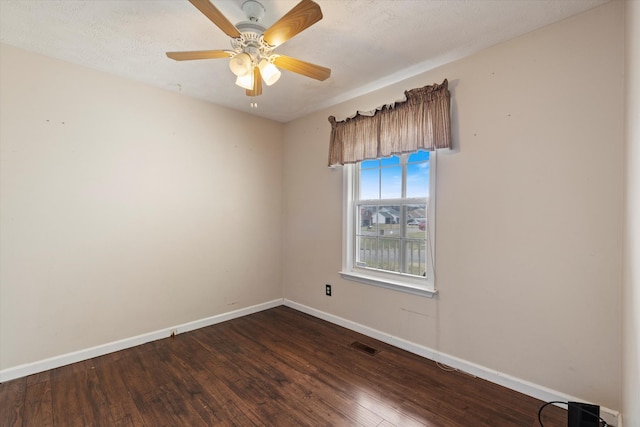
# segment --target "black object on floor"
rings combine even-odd
[[[600,407],[597,405],[575,402],[568,402],[568,427],[600,427]]]

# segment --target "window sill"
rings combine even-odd
[[[437,294],[437,290],[433,290],[399,281],[396,281],[369,275],[354,272],[342,271],[338,273],[345,279],[398,291],[425,297],[432,298]]]

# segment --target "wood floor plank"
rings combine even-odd
[[[349,330],[283,306],[57,369],[0,384],[0,426],[85,426],[94,425],[127,426],[346,426],[516,427],[537,427],[537,412],[542,402],[461,372],[443,370],[434,362]],[[551,406],[542,413],[545,427],[566,427],[566,410]],[[351,347],[354,340],[378,350],[373,354]]]
[[[220,405],[220,403],[213,395],[217,393],[217,389],[211,393],[205,384],[213,379],[209,377],[200,382],[194,365],[197,364],[196,356],[198,352],[206,356],[204,349],[193,350],[194,340],[189,334],[165,340],[165,345],[170,347],[172,351],[168,352],[158,348],[160,359],[164,365],[164,370],[180,380],[176,385],[179,391],[185,396],[190,397],[183,402],[201,417],[206,425],[213,425],[222,423],[229,418],[228,407]],[[236,410],[234,416],[242,416]],[[184,357],[180,358],[181,353]]]
[[[0,384],[0,426],[9,426],[7,427],[20,426],[23,424],[23,417],[25,404],[26,378],[20,378]]]
[[[104,395],[100,387],[92,360],[87,360],[51,370],[51,392],[53,419],[54,425],[83,426],[106,424],[114,424],[109,413]]]
[[[302,404],[296,412],[287,412],[285,405],[286,398],[282,395],[280,387],[275,387],[266,375],[257,371],[250,361],[256,357],[251,349],[241,347],[238,343],[238,337],[230,335],[231,331],[226,329],[226,325],[219,330],[227,336],[226,342],[229,344],[217,347],[217,352],[227,358],[218,361],[220,368],[218,372],[219,376],[228,386],[234,395],[246,402],[251,402],[250,409],[260,420],[268,425],[325,425],[321,419],[315,419],[313,424],[309,424],[309,419],[299,412],[308,409]]]
[[[236,326],[234,332],[238,343],[244,348],[255,354],[259,354],[258,358],[250,358],[246,363],[250,368],[248,372],[252,375],[258,375],[265,376],[270,383],[277,383],[282,399],[287,405],[287,409],[295,408],[299,411],[306,412],[310,414],[325,414],[322,420],[316,419],[316,423],[330,425],[355,425],[376,426],[382,420],[374,414],[362,414],[363,410],[356,412],[342,409],[344,405],[337,404],[334,394],[320,396],[316,393],[312,378],[284,361],[285,350],[282,346],[268,347],[260,340],[255,339],[255,333],[262,335],[260,330],[251,329],[253,333],[244,333],[249,328],[240,328]]]
[[[147,426],[154,426],[205,425],[204,420],[183,403],[188,396],[181,394],[177,383],[179,379],[166,372],[165,367],[158,358],[156,351],[146,351],[142,352],[133,352],[132,356],[128,363],[128,368],[122,371],[123,380],[139,413]],[[153,342],[146,345],[145,351],[155,346]]]
[[[123,399],[122,396],[126,396],[129,392],[128,388],[123,379],[121,372],[126,369],[125,363],[127,359],[123,357],[116,357],[123,352],[119,352],[102,356],[93,360],[96,368],[96,373],[104,393],[108,408],[115,426],[145,426],[144,420],[139,412],[137,407],[132,399]]]
[[[174,342],[174,352],[171,364],[174,369],[181,369],[188,373],[194,382],[191,393],[201,396],[201,404],[215,416],[216,421],[211,420],[212,423],[224,423],[228,420],[233,420],[240,425],[260,425],[258,420],[252,421],[231,397],[231,392],[220,380],[215,374],[218,366],[215,359],[211,357],[212,353],[204,347],[195,339],[194,334],[181,334],[170,341]]]
[[[25,420],[29,420],[30,424],[35,426],[46,427],[53,425],[53,411],[51,393],[51,371],[46,371],[27,377],[25,399]]]

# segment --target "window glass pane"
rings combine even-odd
[[[380,238],[378,245],[378,268],[390,271],[401,272],[400,257],[400,252],[401,248],[399,239]]]
[[[410,198],[427,197],[429,196],[429,186],[430,166],[429,162],[425,162],[421,163],[416,163],[407,165],[406,197]]]
[[[407,240],[405,243],[405,273],[420,276],[426,276],[426,245],[424,240]]]
[[[417,226],[408,227],[407,232],[407,238],[414,239],[422,239],[422,240],[426,239],[427,232],[428,228],[427,219],[422,217],[418,222]]]
[[[406,211],[407,225],[405,235],[406,238],[421,239],[426,239],[426,221],[427,213],[426,204],[412,204],[410,205],[406,205]]]
[[[363,200],[380,199],[380,170],[376,168],[377,169],[361,170],[360,177],[360,199]]]
[[[358,242],[357,265],[363,267],[378,268],[378,241],[377,237],[359,237]]]
[[[381,171],[381,199],[388,199],[401,198],[402,194],[402,167],[400,166],[385,167]]]
[[[361,235],[378,236],[378,226],[377,222],[378,212],[377,206],[373,205],[359,205],[359,229],[357,234]]]
[[[380,159],[382,166],[397,165],[401,164],[400,163],[400,157],[398,156],[391,156],[393,157],[384,158]]]
[[[378,224],[379,234],[386,237],[400,237],[401,229],[401,207],[398,205],[392,205],[388,206],[380,206],[376,218]]]

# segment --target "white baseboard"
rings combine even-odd
[[[485,367],[397,337],[337,316],[285,299],[284,305],[310,315],[338,325],[418,355],[468,373],[472,375],[546,402],[553,401],[578,401],[590,403],[578,398],[490,369]],[[621,427],[620,412],[604,407],[600,407],[601,417],[611,426]]]
[[[282,298],[271,301],[221,314],[171,327],[116,341],[46,359],[5,369],[0,371],[0,383],[74,363],[147,343],[152,341],[169,337],[173,333],[178,334],[194,330],[251,314],[282,305]]]

